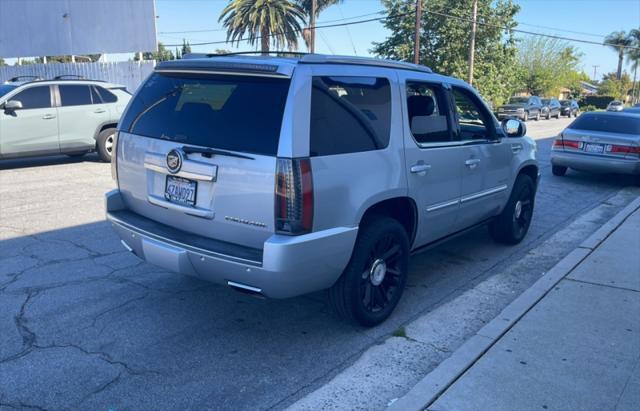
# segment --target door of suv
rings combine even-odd
[[[59,151],[58,138],[58,122],[55,109],[53,106],[51,89],[49,85],[40,85],[29,87],[8,98],[7,100],[19,101],[23,104],[21,109],[10,111],[4,110],[0,112],[0,154],[6,157],[33,154],[49,154]]]
[[[95,134],[99,126],[109,120],[109,112],[91,85],[85,84],[59,84],[57,88],[58,92],[58,106],[57,110],[59,119],[60,135],[59,139],[61,152],[67,152],[77,150],[90,149],[95,146]]]
[[[502,134],[496,121],[479,97],[470,89],[464,87],[452,86],[451,91],[452,99],[455,106],[455,130],[462,144],[463,157],[460,163],[462,179],[460,206],[460,214],[458,220],[458,228],[463,229],[496,215],[507,200],[509,176],[514,154],[518,149],[517,144],[512,146]]]
[[[405,157],[410,195],[416,202],[418,210],[418,229],[416,235],[415,245],[420,246],[441,238],[455,231],[460,199],[461,171],[459,164],[463,161],[461,149],[456,137],[452,132],[452,118],[445,88],[441,83],[410,79],[405,80],[403,93],[404,107],[404,125]]]

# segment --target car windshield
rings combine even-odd
[[[559,103],[561,103],[561,106],[566,107],[570,105],[571,103],[571,102],[567,100],[563,100]]]
[[[510,104],[520,104],[525,103],[529,100],[528,99],[527,97],[512,97],[509,101]]]
[[[549,99],[542,99],[541,102],[542,100],[542,104],[547,105],[552,101]]]
[[[609,104],[611,105],[618,106],[616,105],[621,105],[623,104],[619,101],[613,101]]]
[[[597,113],[599,114],[584,114],[577,118],[568,128],[578,130],[606,132],[620,134],[625,134],[640,135],[640,116],[630,116],[616,113],[604,114]]]
[[[4,96],[5,95],[16,88],[17,88],[17,86],[8,84],[0,84],[0,97]]]

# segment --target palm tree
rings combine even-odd
[[[622,68],[625,52],[626,47],[630,46],[632,42],[631,38],[623,31],[618,31],[610,34],[605,38],[605,44],[612,49],[618,52],[618,56],[617,79],[620,80],[622,73]]]
[[[633,41],[631,45],[636,48],[628,48],[626,52],[628,58],[631,65],[632,70],[634,71],[633,84],[632,99],[634,103],[636,102],[637,74],[638,67],[640,66],[640,29],[632,29],[629,34],[629,38]]]
[[[315,19],[317,22],[317,19],[323,10],[335,4],[342,3],[344,0],[316,0],[316,8]],[[305,12],[309,25],[312,20],[311,16],[312,12],[312,0],[295,0],[302,8]],[[310,49],[310,27],[305,28],[303,37],[308,49]]]
[[[285,45],[290,50],[296,50],[298,45],[298,35],[305,23],[305,12],[299,5],[288,0],[231,0],[223,10],[218,21],[223,21],[223,25],[227,28],[227,41],[238,44],[247,36],[246,40],[253,46],[260,38],[261,50],[265,54],[269,52],[271,43],[279,50]]]

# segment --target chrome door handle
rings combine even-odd
[[[476,167],[480,163],[480,159],[469,159],[465,161],[465,165],[469,168],[472,169]]]
[[[56,116],[52,114],[46,114],[42,116],[42,119],[54,119]]]
[[[421,175],[425,175],[428,170],[430,170],[431,166],[432,165],[426,164],[416,164],[410,167],[411,174],[412,173]]]
[[[97,109],[93,111],[95,112],[93,113],[103,113],[107,111],[104,109]]]

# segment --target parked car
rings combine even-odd
[[[583,114],[569,125],[554,141],[551,155],[552,171],[554,175],[564,176],[568,168],[584,171],[640,175],[640,114],[621,112],[589,112]]]
[[[640,114],[640,105],[636,105],[636,106],[624,109],[623,112],[633,113]]]
[[[569,117],[577,117],[580,112],[579,106],[576,100],[560,100],[561,108],[561,115]]]
[[[445,240],[472,227],[488,223],[493,239],[510,245],[520,242],[527,233],[532,216],[538,179],[535,142],[525,136],[525,124],[512,119],[500,125],[475,90],[461,80],[432,73],[428,68],[411,64],[366,58],[308,55],[296,59],[239,56],[186,59],[160,63],[135,95],[119,126],[113,170],[119,188],[106,194],[107,217],[127,249],[154,265],[271,298],[286,298],[329,288],[329,301],[339,315],[369,327],[386,319],[397,304],[407,280],[409,254]]]
[[[497,111],[497,117],[501,120],[507,118],[517,118],[523,121],[528,121],[528,119],[533,118],[537,121],[542,115],[542,103],[540,98],[536,96],[532,96],[528,97],[511,97],[507,104],[499,107]]]
[[[542,104],[542,114],[547,120],[553,117],[560,119],[561,106],[559,101],[555,98],[545,98],[541,100]]]
[[[611,111],[618,112],[623,110],[624,108],[624,103],[615,99],[608,104],[606,109],[607,111]]]
[[[0,159],[45,155],[64,154],[72,156],[80,156],[92,151],[97,151],[103,161],[110,161],[117,123],[130,97],[124,86],[94,80],[72,79],[65,76],[49,80],[17,78],[0,85]]]

